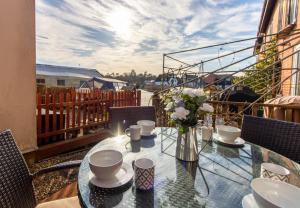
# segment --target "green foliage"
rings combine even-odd
[[[277,61],[277,55],[276,40],[277,39],[273,38],[270,42],[265,45],[265,51],[259,55],[259,60],[257,64],[251,68],[250,68],[245,72],[244,76],[236,77],[234,78],[233,82],[234,84],[239,83],[248,86],[257,93],[261,93],[267,88],[271,86],[272,86],[272,79],[273,73],[276,73],[278,69],[275,69],[275,67],[276,66],[267,68],[269,66],[273,64]],[[276,79],[279,79],[278,76]],[[256,70],[260,70],[259,72]]]
[[[129,85],[134,85],[138,87],[139,88],[143,88],[145,83],[145,81],[155,80],[157,77],[157,76],[147,72],[146,70],[144,73],[139,73],[139,74],[133,69],[132,68],[131,72],[127,73],[119,74],[121,73],[114,73],[106,74],[106,77],[109,78],[114,78],[120,80],[125,81],[129,83]]]

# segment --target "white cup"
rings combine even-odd
[[[211,127],[202,126],[201,129],[202,140],[206,141],[210,141],[212,140],[213,132],[213,128]]]
[[[150,136],[155,127],[155,123],[154,121],[146,120],[141,120],[136,123],[140,126],[141,126],[141,134],[144,136]]]
[[[138,125],[131,125],[130,127],[125,130],[125,134],[131,138],[131,140],[135,140],[136,141],[141,139],[141,127]]]

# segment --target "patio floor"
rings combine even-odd
[[[49,201],[62,198],[74,196],[77,194],[77,185],[76,180],[77,182],[78,167],[73,169],[68,169],[60,171],[52,172],[53,173],[44,174],[34,179],[34,184],[35,188],[36,196],[38,203],[46,201]],[[31,165],[29,168],[32,173],[40,169],[45,168],[58,163],[67,161],[83,159],[86,154],[90,148],[85,148],[83,149],[58,155],[38,162]]]

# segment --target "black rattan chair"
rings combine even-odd
[[[274,151],[293,160],[298,163],[300,162],[300,124],[296,123],[276,120],[263,118],[244,115],[242,127],[241,137],[247,141],[256,144]]]
[[[110,110],[111,119],[110,122],[110,128],[113,133],[114,134],[119,133],[117,132],[123,131],[131,125],[135,124],[140,120],[150,120],[155,121],[155,108],[152,106],[130,106],[126,107],[111,107]]]
[[[26,163],[22,155],[15,142],[12,134],[10,130],[6,130],[0,133],[0,207],[11,208],[32,208],[36,207],[36,202],[32,180],[35,177],[42,174],[62,169],[76,167],[80,165],[81,161],[74,161],[62,163],[42,170],[32,174],[29,171]],[[51,206],[51,202],[39,205],[38,207],[75,207],[79,207],[78,199],[73,197],[71,204],[66,201],[69,199],[63,199],[62,203],[58,202],[61,200],[52,201],[54,202]],[[78,204],[74,206],[74,202]],[[59,204],[63,204],[62,206]]]

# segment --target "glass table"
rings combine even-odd
[[[81,203],[85,207],[181,207],[242,207],[241,201],[243,197],[251,192],[250,182],[254,178],[260,177],[260,164],[263,162],[272,162],[283,166],[287,168],[291,171],[290,183],[300,187],[300,165],[276,153],[269,150],[253,144],[247,143],[242,148],[236,148],[228,147],[212,142],[206,142],[201,140],[201,136],[198,131],[199,149],[199,162],[185,162],[177,160],[174,156],[176,147],[177,130],[174,128],[155,128],[155,136],[145,137],[140,141],[134,142],[130,142],[130,138],[124,135],[106,139],[100,142],[88,152],[81,164],[78,177],[78,193]],[[122,152],[124,161],[130,164],[134,160],[143,157],[151,158],[156,163],[155,172],[155,183],[153,191],[144,192],[136,190],[132,181],[121,187],[114,189],[104,189],[96,187],[89,183],[89,177],[90,171],[88,162],[88,158],[91,153],[103,149],[114,149]]]

